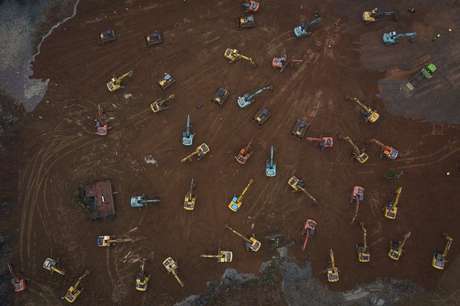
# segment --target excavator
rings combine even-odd
[[[193,144],[193,139],[195,134],[193,132],[190,118],[190,114],[187,115],[186,125],[183,131],[182,132],[182,144],[185,146],[192,146]]]
[[[411,235],[411,232],[407,232],[404,236],[402,241],[394,240],[390,241],[390,248],[388,252],[388,255],[390,259],[397,261],[399,260],[403,252],[404,247],[407,241]]]
[[[167,257],[162,263],[165,268],[167,272],[171,273],[175,278],[181,287],[184,287],[184,284],[177,274],[178,266],[177,262],[171,257]]]
[[[15,292],[18,293],[23,291],[26,290],[27,286],[25,279],[16,273],[15,273],[12,265],[10,264],[8,264],[8,269],[11,276],[11,284],[13,285],[14,289]]]
[[[386,158],[392,160],[398,159],[397,158],[399,154],[399,151],[393,147],[388,145],[383,144],[383,143],[376,139],[372,139],[371,138],[370,143],[373,143],[380,147],[382,150],[382,155]]]
[[[357,244],[356,248],[358,257],[358,261],[361,263],[366,263],[370,262],[371,257],[367,243],[367,230],[363,223],[361,221],[360,226],[363,232],[363,244]]]
[[[152,203],[160,203],[160,198],[158,197],[150,197],[152,198],[147,197],[144,195],[140,195],[136,196],[131,196],[130,201],[130,206],[133,208],[142,208],[147,206],[151,204]]]
[[[254,252],[257,252],[261,247],[261,242],[254,237],[252,237],[252,236],[248,238],[244,236],[240,233],[232,228],[230,226],[226,225],[226,228],[236,235],[242,239],[247,243],[248,249]]]
[[[357,218],[360,205],[360,204],[364,199],[364,187],[358,186],[354,186],[353,189],[351,199],[351,203],[355,202],[355,211],[352,219],[351,224],[353,224]]]
[[[239,29],[254,28],[256,25],[255,19],[254,15],[243,15],[238,18],[237,23]]]
[[[303,139],[303,138],[310,127],[312,125],[304,118],[299,118],[298,120],[297,118],[291,130],[291,134],[301,139]]]
[[[247,184],[240,195],[235,195],[233,196],[231,201],[228,205],[228,207],[231,211],[236,212],[238,211],[243,203],[243,199],[249,188],[252,184],[255,181],[252,179],[251,178],[248,184]]]
[[[416,36],[416,32],[397,33],[396,31],[390,31],[392,32],[387,32],[383,34],[382,38],[384,45],[394,45],[398,43],[401,38],[408,38],[409,42],[413,42],[415,40]]]
[[[406,83],[405,88],[407,91],[412,92],[418,85],[418,84],[424,80],[427,80],[432,78],[434,74],[437,70],[437,66],[435,64],[431,63],[426,65],[418,72]]]
[[[117,36],[115,31],[113,29],[109,29],[105,31],[104,31],[99,34],[99,38],[101,43],[104,44],[117,40]]]
[[[98,104],[98,108],[95,121],[96,123],[95,128],[96,126],[96,130],[95,134],[99,136],[106,136],[108,133],[109,128],[110,130],[108,123],[111,118],[108,118],[107,114],[105,112],[100,104]]]
[[[444,234],[444,235],[446,239],[446,244],[442,253],[438,250],[435,250],[433,254],[432,263],[433,268],[437,269],[438,270],[444,270],[447,262],[447,256],[450,249],[453,243],[453,238],[446,234]]]
[[[359,149],[358,147],[352,140],[349,136],[345,136],[340,138],[348,142],[353,148],[353,150],[352,157],[361,164],[363,164],[367,162],[369,157],[364,151]]]
[[[188,161],[192,161],[192,157],[196,155],[198,160],[202,159],[204,156],[210,152],[210,148],[209,147],[206,143],[202,143],[191,153],[183,158],[181,160],[182,163]]]
[[[188,211],[193,211],[195,207],[196,201],[196,195],[194,191],[196,187],[196,185],[193,178],[191,180],[189,189],[184,198],[184,209]]]
[[[255,97],[263,92],[267,90],[272,90],[272,86],[271,85],[267,85],[262,87],[258,88],[251,92],[246,93],[241,96],[240,95],[237,99],[237,103],[240,108],[244,108],[250,105],[255,101]]]
[[[258,110],[254,116],[254,119],[260,127],[261,126],[271,117],[271,112],[268,108],[264,106]]]
[[[170,96],[159,98],[157,99],[150,104],[150,110],[151,108],[152,112],[157,113],[165,110],[169,108],[168,102],[173,100],[175,99],[175,95],[173,94],[168,95]]]
[[[368,106],[364,104],[356,97],[346,97],[346,99],[355,103],[359,106],[360,106],[362,115],[364,118],[366,122],[373,123],[377,122],[380,116],[378,112],[375,110],[373,110]]]
[[[329,136],[324,137],[320,136],[322,137],[306,137],[306,140],[312,142],[317,142],[319,145],[320,150],[322,151],[326,149],[334,147],[333,146],[333,137],[329,137]]]
[[[257,66],[256,65],[255,61],[251,58],[242,54],[236,49],[227,48],[224,53],[224,57],[228,59],[230,63],[233,63],[241,59],[244,60],[248,61],[251,64],[255,66]]]
[[[338,282],[339,280],[339,270],[337,266],[335,264],[335,260],[333,250],[331,247],[329,257],[330,255],[330,265],[327,269],[327,276],[328,282],[333,283]]]
[[[288,185],[292,188],[294,192],[296,192],[300,191],[307,195],[308,199],[309,198],[316,204],[318,203],[317,199],[312,195],[305,189],[305,185],[304,180],[299,178],[295,176],[291,176],[288,181]]]
[[[150,279],[150,276],[145,273],[145,258],[141,259],[140,270],[138,273],[136,277],[135,287],[137,291],[143,292],[147,291],[148,287],[148,283]]]
[[[290,63],[294,63],[299,64],[303,62],[303,60],[295,59],[288,60],[288,56],[285,54],[284,54],[280,56],[274,56],[272,60],[272,66],[274,69],[278,69],[281,73],[282,72],[287,68]]]
[[[384,11],[377,8],[375,8],[370,11],[364,11],[362,15],[362,20],[366,23],[370,23],[375,22],[379,19],[380,19],[384,18],[382,17],[391,16],[395,22],[399,19],[399,15],[398,11]]]
[[[270,149],[269,158],[266,160],[265,173],[267,177],[272,177],[276,176],[277,172],[277,165],[275,159],[275,152],[274,145],[271,145]]]
[[[116,238],[112,236],[106,235],[98,235],[96,239],[96,245],[99,247],[109,247],[113,244],[131,242],[135,241],[134,240],[130,238]]]
[[[168,73],[164,73],[163,76],[158,82],[159,87],[163,90],[165,90],[173,85],[176,81],[174,77],[170,74]]]
[[[83,290],[83,289],[80,285],[81,281],[91,273],[87,269],[77,280],[74,284],[69,287],[63,298],[65,300],[70,303],[74,303],[80,295]]]
[[[122,88],[122,84],[125,79],[133,76],[133,72],[132,70],[118,77],[115,76],[111,78],[111,79],[106,85],[109,92],[114,92]]]
[[[398,206],[400,195],[402,191],[402,187],[398,187],[395,191],[395,197],[393,201],[388,202],[387,206],[385,207],[384,214],[385,217],[392,220],[396,219],[398,208]]]
[[[245,147],[241,148],[237,155],[235,155],[235,159],[238,163],[242,165],[246,164],[246,163],[251,156],[253,152],[252,149],[252,144],[253,140],[251,139],[250,141]]]
[[[55,272],[63,276],[65,275],[65,271],[63,269],[58,267],[58,265],[57,261],[51,258],[46,258],[42,266],[43,266],[44,269],[49,271],[53,273],[54,272]]]
[[[312,32],[316,26],[317,27],[320,24],[321,20],[320,13],[316,12],[313,17],[313,19],[309,22],[305,22],[301,24],[294,27],[293,31],[294,37],[298,39],[311,36]]]
[[[163,43],[163,33],[159,31],[155,31],[145,36],[145,38],[146,46],[149,47],[159,45]]]
[[[219,250],[217,255],[213,255],[203,254],[199,256],[202,258],[216,258],[218,263],[228,263],[232,262],[233,256],[233,255],[232,251],[229,251]]]
[[[212,100],[212,102],[214,102],[218,104],[219,106],[223,106],[223,105],[228,99],[230,95],[230,91],[226,88],[225,87],[221,87],[217,89]]]
[[[252,0],[248,0],[250,1],[243,1],[241,4],[242,9],[247,13],[255,13],[259,10],[260,6],[260,3],[256,1]]]
[[[315,220],[311,219],[307,219],[304,226],[304,233],[305,237],[302,249],[304,252],[310,239],[314,236],[316,232],[316,228],[318,224]]]

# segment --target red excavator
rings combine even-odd
[[[27,285],[25,279],[19,275],[14,272],[13,267],[11,264],[8,264],[8,268],[11,276],[12,277],[11,282],[14,287],[14,291],[17,293],[24,291],[27,287]]]
[[[324,137],[320,136],[322,137],[306,137],[306,140],[312,142],[317,142],[319,145],[321,151],[322,151],[328,148],[332,148],[333,146],[333,138],[331,137]]]
[[[253,140],[251,140],[245,147],[241,148],[239,152],[235,157],[235,159],[239,164],[244,165],[248,160],[252,154],[252,144]]]
[[[399,151],[393,147],[388,145],[383,144],[383,143],[376,139],[372,139],[371,138],[370,143],[373,143],[377,145],[381,148],[383,156],[388,159],[393,160],[397,159],[398,155],[399,155]]]
[[[315,235],[316,231],[317,222],[315,220],[311,219],[307,219],[304,226],[304,231],[305,239],[302,249],[304,252],[306,248],[308,243],[309,239]]]

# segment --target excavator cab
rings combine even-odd
[[[259,126],[261,126],[271,117],[271,113],[270,111],[267,107],[263,107],[259,109],[254,116],[254,120],[256,121]]]
[[[407,241],[411,235],[411,232],[407,232],[404,236],[402,241],[395,240],[391,240],[390,243],[390,248],[388,252],[388,255],[390,259],[397,261],[399,260],[403,252],[404,247]]]
[[[146,46],[149,47],[159,45],[163,43],[163,36],[162,32],[156,31],[154,31],[145,37]]]
[[[233,196],[231,201],[228,205],[228,207],[232,212],[236,212],[239,210],[243,203],[243,199],[249,188],[252,184],[254,180],[252,179],[250,179],[249,183],[246,185],[244,189],[240,195],[235,195]]]
[[[11,283],[13,286],[15,292],[18,293],[23,291],[26,290],[27,286],[27,284],[24,278],[14,272],[13,266],[10,264],[8,264],[8,266],[9,272],[12,278],[11,279]]]
[[[238,20],[237,24],[239,29],[253,28],[256,26],[255,19],[254,15],[243,15],[238,18]]]
[[[311,124],[307,122],[307,120],[303,118],[300,118],[295,121],[294,125],[291,130],[291,134],[297,137],[302,139],[305,135],[308,129],[310,128]]]
[[[171,273],[175,278],[181,287],[184,287],[184,284],[177,274],[178,266],[177,262],[171,257],[167,257],[162,263],[168,273]]]
[[[203,158],[204,156],[210,152],[210,148],[209,147],[206,143],[203,143],[199,145],[193,152],[181,159],[181,162],[191,161],[193,156],[197,156],[198,161],[199,160]]]
[[[274,145],[272,145],[271,144],[269,157],[266,162],[265,173],[267,177],[272,177],[276,176],[277,170],[277,165],[275,159],[275,152]]]
[[[398,207],[400,195],[402,191],[402,187],[398,187],[395,191],[395,196],[393,200],[388,202],[388,203],[385,208],[384,212],[384,216],[389,219],[393,220],[396,219],[398,210]]]
[[[242,54],[236,49],[227,48],[224,53],[224,57],[226,58],[231,62],[229,63],[233,63],[241,59],[248,61],[250,63],[255,66],[256,64],[253,59],[249,57]]]
[[[438,270],[444,270],[447,262],[447,256],[450,249],[453,243],[453,238],[446,234],[445,233],[446,243],[446,244],[443,252],[440,252],[440,251],[436,249],[433,254],[432,263],[433,268],[434,268]]]
[[[123,86],[123,81],[127,78],[132,77],[133,73],[132,69],[131,71],[128,72],[118,77],[114,76],[115,77],[112,77],[110,81],[106,83],[107,88],[109,91],[110,92],[114,92],[122,88]]]
[[[261,242],[254,237],[253,236],[248,238],[244,236],[240,233],[232,228],[230,226],[226,225],[226,228],[239,237],[245,241],[246,243],[247,248],[251,251],[256,252],[261,248]]]
[[[189,191],[186,194],[184,198],[184,209],[188,211],[193,211],[195,207],[196,201],[196,195],[194,192],[196,185],[193,178],[192,179],[190,185]]]
[[[361,228],[363,232],[363,243],[361,244],[357,244],[356,248],[357,252],[358,260],[361,263],[366,263],[370,262],[371,257],[370,255],[369,248],[367,244],[367,230],[364,225],[363,223],[360,223]]]
[[[188,113],[186,121],[186,125],[183,131],[182,132],[182,144],[185,146],[192,146],[193,144],[193,139],[195,134],[193,133],[191,121],[190,116]]]
[[[230,93],[228,89],[223,87],[219,87],[221,88],[218,88],[212,100],[212,102],[214,102],[221,106],[227,101],[230,95]]]
[[[338,282],[339,280],[339,271],[335,264],[335,260],[334,256],[333,251],[334,250],[330,249],[330,264],[328,268],[327,269],[327,276],[328,282],[333,283]]]
[[[131,196],[130,201],[130,206],[133,208],[141,208],[146,207],[153,203],[160,203],[160,198],[158,197],[147,197],[144,195],[138,195],[136,196]]]
[[[74,303],[80,295],[83,290],[83,289],[80,285],[81,281],[87,276],[88,276],[90,272],[87,269],[84,274],[78,278],[75,284],[71,285],[68,289],[66,293],[63,298],[65,300],[70,303]]]
[[[176,81],[174,77],[170,74],[168,73],[164,73],[162,78],[158,81],[158,84],[162,90],[165,90],[173,85]]]
[[[150,104],[150,110],[151,108],[152,112],[157,113],[168,109],[169,107],[169,103],[167,102],[174,100],[176,95],[172,94],[167,97],[158,98]]]
[[[144,269],[145,267],[145,259],[142,259],[140,267],[140,271],[138,273],[136,277],[135,287],[137,291],[143,292],[147,291],[148,287],[148,283],[150,279],[150,276],[146,274]]]
[[[232,251],[227,251],[219,250],[217,255],[209,255],[205,254],[199,256],[201,257],[204,258],[216,258],[218,263],[228,263],[232,262],[233,256],[233,255]]]
[[[65,271],[62,269],[58,267],[58,265],[57,261],[51,258],[46,258],[42,265],[44,269],[49,271],[53,273],[54,272],[64,276],[65,275]]]
[[[114,30],[113,29],[109,29],[105,31],[104,31],[99,34],[99,38],[102,44],[108,43],[113,41],[117,40],[117,36]]]
[[[315,220],[311,219],[307,219],[304,226],[304,237],[305,235],[304,243],[302,249],[304,252],[310,239],[311,238],[315,235],[316,231],[316,228],[318,224]]]
[[[241,4],[242,9],[247,13],[255,13],[259,10],[260,6],[260,3],[256,1],[252,0],[248,0],[250,1],[243,1]]]
[[[235,160],[240,164],[242,165],[246,164],[246,163],[251,156],[253,152],[252,149],[252,139],[246,146],[240,149],[239,153],[235,156]]]

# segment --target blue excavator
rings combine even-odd
[[[274,156],[274,145],[271,145],[269,159],[267,159],[266,163],[265,172],[267,177],[272,177],[276,176],[277,171],[277,167],[276,162]]]
[[[321,18],[318,12],[316,12],[313,17],[313,19],[309,22],[305,22],[301,24],[296,26],[293,30],[294,37],[299,39],[302,38],[310,36],[312,34],[313,30],[316,26],[320,24],[321,20]]]
[[[256,96],[267,90],[271,90],[272,88],[272,86],[271,85],[267,85],[256,89],[255,91],[246,93],[241,96],[240,95],[237,99],[237,103],[240,108],[244,108],[248,106],[254,102]]]
[[[193,139],[195,134],[193,133],[190,116],[189,113],[187,116],[186,125],[182,133],[182,144],[185,146],[192,146],[193,144]]]
[[[394,45],[398,43],[401,38],[405,38],[406,37],[411,42],[413,42],[416,37],[416,32],[397,33],[396,31],[391,31],[393,32],[388,32],[384,33],[382,38],[384,45]]]

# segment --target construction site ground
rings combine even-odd
[[[314,275],[326,285],[324,270],[327,266],[329,249],[333,247],[341,279],[339,283],[328,286],[333,290],[344,290],[385,277],[410,280],[426,290],[436,289],[441,278],[458,279],[460,273],[457,257],[460,249],[454,243],[446,272],[435,271],[430,264],[433,250],[444,246],[443,232],[459,240],[460,135],[458,127],[452,124],[449,108],[433,123],[420,112],[413,119],[410,112],[394,108],[389,113],[378,87],[379,80],[393,78],[396,70],[415,71],[421,63],[405,61],[416,48],[418,59],[426,55],[442,68],[434,79],[449,75],[449,84],[423,88],[426,93],[459,96],[458,68],[458,48],[443,49],[444,37],[451,35],[450,41],[460,41],[459,4],[455,1],[406,1],[385,1],[385,8],[398,8],[402,13],[398,24],[388,20],[368,25],[361,23],[361,11],[377,6],[380,1],[302,1],[296,0],[264,1],[256,18],[257,28],[238,31],[235,19],[242,14],[238,1],[135,1],[80,0],[77,16],[66,23],[45,41],[34,65],[34,78],[50,78],[47,95],[34,112],[27,114],[20,134],[19,161],[18,206],[13,213],[11,225],[18,224],[16,257],[19,270],[30,280],[30,291],[17,299],[17,305],[59,305],[68,285],[86,269],[92,272],[84,281],[79,305],[170,305],[190,295],[204,293],[207,281],[220,278],[225,268],[231,267],[245,273],[257,273],[260,263],[273,255],[267,246],[257,253],[245,252],[242,241],[224,228],[226,223],[246,234],[253,233],[264,242],[265,235],[279,233],[296,244],[289,251],[299,262],[310,261]],[[78,185],[99,179],[111,179],[115,191],[116,219],[94,222],[74,200]],[[312,124],[307,136],[351,136],[360,147],[366,147],[370,158],[364,166],[351,159],[352,146],[337,139],[332,150],[321,152],[316,145],[290,135],[293,122],[303,116]],[[363,238],[359,226],[350,224],[353,213],[350,198],[353,185],[365,186],[365,197],[358,218],[367,225],[372,261],[368,264],[357,264],[355,246]],[[187,114],[191,115],[196,145],[206,141],[212,151],[202,160],[183,164],[179,160],[193,150],[180,144],[181,134]],[[382,210],[397,186],[383,178],[390,168],[403,170],[404,174],[398,183],[403,187],[397,221],[384,219]],[[156,83],[166,71],[178,80],[165,94],[175,93],[176,99],[167,111],[157,114],[150,112],[149,103],[164,94]],[[386,47],[378,41],[385,30],[409,30],[420,27],[413,45],[403,40],[396,46]],[[310,18],[317,9],[323,15],[321,25],[310,38],[295,40],[291,32],[295,25]],[[380,112],[382,118],[374,125],[362,122],[357,107],[344,99],[345,95],[357,96]],[[268,83],[273,85],[273,91],[262,93],[248,109],[239,109],[235,102],[236,96]],[[389,240],[401,238],[408,231],[413,232],[400,262],[393,262],[387,256]],[[144,294],[134,291],[134,281],[141,257],[147,258],[146,269],[151,275],[150,290]],[[99,103],[113,119],[108,137],[95,136],[94,121]],[[96,234],[127,235],[136,241],[103,249],[96,247]],[[372,137],[400,149],[400,157],[395,161],[381,160],[376,146],[366,143]],[[318,221],[318,231],[305,253],[301,251],[303,224],[308,217]],[[144,209],[132,209],[128,199],[137,193],[161,197],[161,203]],[[304,178],[306,187],[318,200],[316,207],[304,194],[291,192],[286,181],[293,175]],[[222,57],[226,48],[236,48],[255,59],[256,69],[245,62],[230,64]],[[226,207],[232,195],[240,192],[251,178],[255,180],[239,212],[233,213]],[[119,92],[109,94],[105,84],[112,76],[134,70],[134,75]],[[270,59],[285,52],[290,58],[304,60],[281,73],[272,69]],[[194,212],[183,210],[183,199],[192,177],[197,184],[198,203]],[[276,145],[278,174],[274,179],[265,177],[264,168],[270,144]],[[199,254],[214,253],[219,249],[234,251],[234,262],[228,265],[201,258]],[[179,262],[179,275],[186,285],[182,289],[160,263],[169,255]],[[67,273],[65,278],[42,270],[42,262],[47,257],[59,258]],[[234,155],[253,138],[254,154],[244,167],[235,162]],[[229,88],[232,96],[222,108],[210,102],[215,90],[222,86]],[[272,110],[272,118],[261,128],[251,119],[258,108],[265,105]],[[146,48],[143,37],[154,30],[163,31],[165,43],[161,46]],[[116,42],[100,46],[98,33],[112,27],[120,36]],[[439,112],[442,101],[424,104],[426,113]],[[146,164],[145,157],[151,155],[158,165]],[[436,31],[443,34],[438,41],[430,41]],[[418,100],[416,96],[408,102],[413,109]],[[411,5],[417,9],[413,15],[406,11]]]

